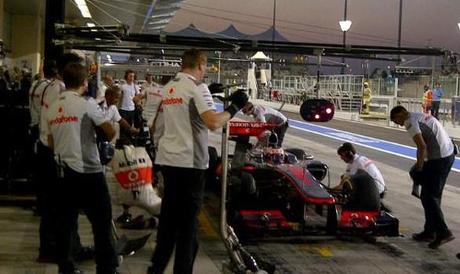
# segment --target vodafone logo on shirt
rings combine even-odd
[[[184,103],[183,98],[181,97],[172,97],[171,95],[175,92],[175,87],[171,87],[168,91],[168,96],[171,96],[162,100],[162,103],[165,105],[179,105]]]
[[[58,110],[58,117],[51,119],[49,122],[50,125],[54,125],[66,123],[74,123],[79,121],[78,117],[76,116],[65,116],[64,109],[61,105]]]
[[[163,99],[162,103],[165,105],[176,105],[183,104],[183,99],[180,97],[170,97],[172,98],[167,98]]]

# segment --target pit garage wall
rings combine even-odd
[[[0,38],[4,41],[6,50],[8,51],[5,60],[3,60],[3,64],[7,65],[10,70],[15,66],[22,68],[25,63],[27,67],[32,69],[32,73],[34,74],[38,73],[41,58],[43,55],[43,48],[44,26],[42,17],[38,15],[28,15],[8,13],[4,8],[5,0],[0,0]]]
[[[0,30],[0,39],[3,40],[4,40],[3,34],[4,30],[3,29],[5,25],[4,22],[4,0],[0,0],[0,21],[1,25]]]
[[[42,45],[43,37],[43,22],[42,18],[36,15],[26,15],[12,14],[12,41],[11,56],[13,60],[13,65],[22,68],[24,65],[32,69],[32,75],[34,75],[38,72],[43,49]]]

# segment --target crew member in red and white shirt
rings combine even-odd
[[[158,147],[159,138],[163,135],[164,130],[164,122],[162,102],[162,96],[163,86],[157,85],[153,85],[145,88],[145,99],[142,116],[147,122],[147,124],[150,129],[154,145],[156,151]]]
[[[162,203],[157,239],[157,243],[152,259],[152,266],[148,268],[148,273],[163,273],[169,261],[173,251],[175,248],[174,273],[191,274],[196,253],[198,249],[197,234],[197,216],[202,203],[204,191],[204,175],[209,162],[208,147],[208,131],[220,128],[238,112],[246,103],[249,97],[243,92],[235,92],[232,96],[232,103],[224,112],[216,112],[213,100],[209,90],[206,85],[200,85],[207,68],[207,56],[195,48],[185,51],[182,57],[182,71],[163,88],[162,101],[164,121],[164,133],[159,140],[158,152],[154,163],[161,165],[165,188]]]
[[[110,122],[106,120],[103,113],[94,100],[88,100],[83,96],[87,88],[87,68],[80,64],[74,63],[66,66],[63,73],[63,79],[67,88],[55,102],[51,104],[47,113],[47,127],[49,147],[54,150],[55,158],[63,174],[62,182],[57,185],[58,201],[57,211],[59,221],[57,242],[58,252],[58,267],[60,273],[77,273],[78,271],[71,258],[71,238],[72,228],[77,225],[79,210],[83,209],[92,225],[96,255],[97,273],[115,273],[118,262],[113,242],[112,227],[112,215],[111,200],[100,160],[96,142],[96,133],[95,126],[100,127],[109,141],[114,137],[115,132]]]
[[[37,144],[37,164],[36,168],[37,188],[37,205],[40,215],[40,230],[39,228],[40,241],[39,256],[37,261],[46,263],[55,262],[57,254],[56,243],[57,231],[58,223],[56,213],[56,198],[59,194],[56,191],[58,181],[55,161],[53,151],[48,147],[47,116],[48,108],[60,95],[65,88],[65,84],[62,80],[62,74],[66,65],[70,63],[81,62],[82,60],[78,55],[71,53],[66,53],[59,57],[56,62],[49,60],[45,62],[44,71],[53,76],[47,85],[42,87],[43,91],[35,90],[40,93],[40,98],[39,102],[34,98],[34,103],[40,103],[39,114],[40,112],[39,131],[40,135]],[[76,260],[91,258],[94,255],[91,247],[82,247],[76,225],[73,229],[73,255]],[[57,70],[57,75],[54,74]]]

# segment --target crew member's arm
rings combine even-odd
[[[105,135],[105,136],[109,142],[110,141],[115,137],[116,133],[116,132],[112,125],[110,121],[107,120],[104,114],[94,101],[88,101],[87,107],[87,111],[88,115],[95,125],[101,128]]]
[[[209,110],[201,114],[202,119],[206,125],[210,130],[214,130],[219,128],[225,125],[226,122],[232,118],[232,116],[229,111],[219,112],[221,113],[214,111],[216,110]]]
[[[139,134],[139,132],[140,130],[134,127],[131,127],[127,121],[123,118],[121,118],[118,122],[121,128],[125,130],[129,130],[133,135]]]
[[[237,113],[240,109],[244,107],[248,100],[248,96],[242,91],[237,91],[232,94],[229,98],[231,104],[222,112],[216,112],[212,98],[212,97],[206,85],[201,85],[199,88],[200,92],[196,94],[195,103],[197,104],[197,108],[203,121],[208,128],[212,130],[217,129],[221,127]]]
[[[133,101],[135,105],[141,106],[142,105],[142,101],[145,97],[145,95],[141,93],[133,97]]]
[[[426,150],[426,144],[421,134],[422,133],[419,133],[413,136],[413,140],[415,143],[417,147],[417,157],[416,168],[418,171],[422,171],[424,162]]]
[[[146,92],[144,91],[140,91],[138,86],[135,85],[134,87],[135,91],[135,96],[133,97],[133,101],[136,106],[142,106],[142,102],[146,97]]]
[[[107,140],[111,141],[115,136],[116,134],[115,130],[110,122],[106,121],[99,125],[98,125],[103,131],[107,139]]]

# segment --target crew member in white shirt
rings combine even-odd
[[[95,126],[100,127],[109,141],[114,137],[115,132],[110,122],[106,119],[94,100],[89,100],[84,97],[87,87],[87,67],[77,63],[73,63],[66,66],[63,73],[63,79],[67,88],[50,107],[46,115],[47,121],[48,142],[50,149],[54,150],[55,158],[60,167],[63,177],[61,182],[57,186],[58,200],[57,213],[59,222],[57,240],[59,273],[80,273],[74,264],[71,254],[71,236],[73,227],[77,226],[79,210],[83,209],[91,224],[94,238],[96,267],[97,273],[116,273],[116,268],[118,264],[116,253],[114,248],[112,230],[112,215],[111,200],[97,149]]]
[[[134,124],[135,116],[136,105],[140,105],[140,102],[142,98],[139,87],[135,83],[136,76],[134,71],[130,70],[126,70],[124,78],[126,82],[125,84],[121,85],[122,94],[121,103],[119,110],[120,115],[128,122],[131,127]],[[120,135],[123,137],[129,136],[129,132],[121,131]],[[134,125],[138,127],[140,125]]]
[[[99,105],[101,109],[104,114],[105,118],[113,124],[118,123],[121,129],[128,131],[133,135],[139,134],[139,129],[136,128],[130,125],[119,113],[117,106],[120,100],[121,96],[121,89],[117,86],[109,86],[105,91],[105,97],[103,101]]]
[[[141,93],[145,93],[146,90],[150,88],[153,88],[158,86],[153,80],[153,75],[150,73],[146,73],[145,76],[145,81],[141,86]]]
[[[162,103],[162,96],[163,86],[157,85],[153,85],[145,89],[145,101],[142,114],[143,118],[147,121],[147,124],[150,129],[152,138],[154,143],[155,151],[158,147],[158,142],[164,131],[164,121]]]
[[[152,265],[148,270],[149,274],[163,274],[173,252],[175,249],[174,273],[191,274],[198,247],[197,236],[197,216],[202,204],[204,192],[204,175],[209,162],[208,147],[208,131],[220,128],[238,112],[246,103],[248,99],[247,95],[240,91],[234,92],[231,98],[232,103],[224,112],[216,112],[212,97],[206,85],[200,85],[207,68],[207,56],[195,48],[185,51],[182,57],[182,71],[164,87],[162,103],[164,120],[164,132],[159,141],[159,145],[155,163],[162,166],[161,172],[164,178],[164,192],[157,235],[157,243],[152,259]]]
[[[373,178],[381,198],[383,198],[386,188],[383,176],[378,168],[375,163],[375,162],[364,156],[357,153],[355,147],[351,143],[345,142],[338,148],[337,152],[341,159],[347,164],[346,168],[345,175],[351,176],[355,174],[360,169],[365,171]],[[340,185],[335,188],[339,189],[341,187]]]
[[[277,134],[278,141],[276,146],[281,149],[284,138],[286,132],[289,126],[287,117],[286,117],[280,112],[268,106],[254,105],[249,101],[242,110],[245,115],[252,116],[254,117],[256,121],[271,124],[277,125],[278,126],[272,130]]]
[[[40,93],[40,99],[34,97],[34,104],[39,104],[38,113],[40,113],[39,128],[40,135],[37,144],[37,200],[38,206],[40,209],[40,227],[39,231],[40,239],[40,244],[39,255],[37,261],[46,263],[55,261],[57,256],[56,243],[56,230],[58,226],[56,211],[56,199],[59,194],[55,192],[58,182],[56,166],[53,152],[48,146],[47,129],[47,112],[49,107],[60,95],[65,88],[65,84],[62,80],[62,74],[66,64],[83,61],[77,54],[67,53],[59,57],[55,65],[51,60],[45,62],[44,71],[50,74],[50,79],[46,86],[42,86],[36,93]],[[76,260],[91,258],[93,255],[93,250],[89,247],[82,247],[78,233],[78,226],[73,227],[73,254]],[[58,74],[56,76],[56,69]]]
[[[442,193],[448,176],[455,159],[453,143],[448,134],[441,124],[434,116],[421,113],[408,112],[403,106],[395,106],[390,113],[390,117],[393,122],[406,128],[417,147],[417,160],[415,166],[417,171],[422,172],[421,193],[420,197],[425,213],[425,222],[423,232],[413,234],[412,237],[415,241],[430,241],[428,246],[433,249],[437,248],[441,245],[455,239],[452,233],[449,229],[445,221],[441,206]]]

